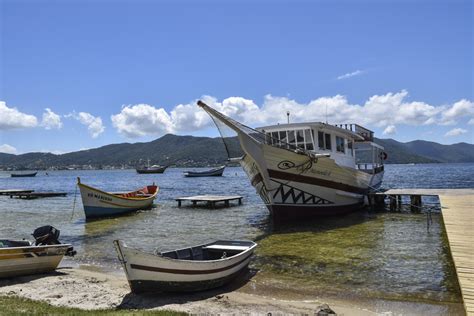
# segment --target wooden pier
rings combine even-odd
[[[178,207],[181,207],[182,203],[182,201],[191,201],[193,206],[196,206],[198,202],[204,202],[208,205],[212,207],[216,207],[216,203],[224,202],[224,204],[226,207],[230,206],[230,201],[234,200],[238,200],[238,204],[241,205],[242,203],[242,196],[227,196],[205,195],[198,195],[200,196],[182,197],[177,198],[174,200],[178,201]]]
[[[65,192],[27,192],[23,193],[17,193],[9,194],[11,198],[15,197],[21,199],[34,199],[39,198],[54,197],[65,196],[68,194]]]
[[[20,189],[6,189],[4,190],[0,190],[0,195],[9,195],[23,193],[30,193],[34,192],[34,190]]]
[[[451,253],[460,287],[464,305],[467,315],[474,315],[474,189],[392,189],[384,192],[372,194],[369,198],[376,204],[384,201],[385,197],[389,197],[390,209],[399,207],[401,203],[401,196],[409,196],[412,210],[418,212],[422,206],[422,196],[438,196],[440,201],[442,217]]]

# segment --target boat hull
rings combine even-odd
[[[382,181],[383,171],[375,175],[337,165],[334,160],[328,157],[313,159],[307,156],[262,144],[258,149],[249,150],[253,155],[246,154],[241,161],[241,165],[269,210],[275,223],[319,217],[336,216],[356,211],[363,207],[364,198],[373,188],[377,181]]]
[[[250,248],[237,255],[224,259],[204,261],[182,260],[178,260],[145,253],[135,249],[129,248],[121,241],[114,241],[115,246],[125,270],[132,292],[138,293],[143,292],[180,292],[201,291],[221,286],[229,282],[237,276],[248,266],[256,244]]]
[[[44,273],[55,270],[71,245],[67,244],[63,244],[59,245],[40,246],[18,247],[14,247],[0,248],[0,278],[5,278],[17,276]]]
[[[37,174],[37,172],[35,172],[33,173],[17,174],[11,174],[11,177],[35,177]]]
[[[186,282],[186,281],[177,282],[169,281],[160,281],[140,280],[136,280],[128,281],[132,292],[136,293],[155,292],[191,292],[202,291],[220,287],[230,282],[236,278],[243,273],[242,269],[234,273],[220,278],[197,281]]]
[[[164,173],[164,171],[168,168],[166,167],[161,167],[163,168],[151,169],[138,169],[137,167],[136,172],[139,174],[159,174]]]
[[[80,183],[78,185],[80,189],[81,196],[84,208],[86,219],[93,219],[106,217],[119,216],[139,210],[152,209],[153,201],[156,196],[157,192],[146,198],[125,198],[90,187]]]
[[[225,167],[223,167],[218,169],[200,172],[188,171],[184,173],[184,176],[187,177],[207,177],[218,176],[222,176],[224,171]]]

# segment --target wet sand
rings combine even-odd
[[[252,275],[251,279],[243,278],[242,282],[234,282],[227,286],[213,290],[190,294],[160,294],[138,295],[130,293],[126,278],[122,273],[97,271],[92,265],[72,268],[64,267],[59,269],[54,273],[13,278],[0,280],[0,295],[14,295],[35,300],[45,301],[52,305],[74,307],[90,310],[107,308],[172,310],[196,314],[250,314],[255,315],[272,313],[272,315],[285,314],[314,314],[322,304],[326,304],[339,315],[459,315],[463,313],[462,304],[432,304],[378,300],[355,300],[350,298],[344,299],[317,296],[313,297],[307,293],[302,293],[296,289],[287,289],[283,290],[274,288],[271,282],[260,279],[258,275]]]

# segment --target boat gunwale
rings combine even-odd
[[[99,193],[104,194],[124,200],[133,201],[147,201],[151,199],[152,200],[155,198],[161,188],[158,185],[156,192],[150,196],[146,197],[135,198],[133,197],[124,197],[107,192],[101,190],[84,184],[82,183],[78,183],[77,186],[82,186],[88,189],[99,192]],[[139,189],[138,190],[126,192],[122,194],[132,193],[138,191]]]
[[[117,240],[120,247],[121,247],[120,242],[121,242],[124,248],[130,249],[141,253],[147,255],[162,259],[168,260],[174,262],[190,262],[202,264],[205,263],[214,263],[227,261],[230,259],[237,257],[254,250],[258,245],[256,242],[250,241],[253,244],[249,248],[232,256],[224,258],[217,259],[211,260],[195,260],[177,259],[163,256],[160,254],[149,253],[140,249],[133,248],[129,247],[121,240]],[[201,246],[203,247],[214,243],[210,243],[206,244],[192,247],[182,248],[174,250],[164,251],[169,252],[183,250]]]
[[[28,248],[35,249],[42,249],[51,248],[51,247],[55,248],[72,247],[72,244],[56,244],[52,245],[40,245],[36,246],[36,245],[27,246],[9,247],[0,247],[0,252],[3,250],[13,250],[22,249],[24,250]],[[7,239],[2,239],[5,240],[9,240]]]

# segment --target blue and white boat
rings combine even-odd
[[[78,185],[80,190],[86,218],[87,219],[116,216],[121,215],[135,211],[145,209],[150,209],[157,194],[158,194],[159,188],[153,184],[131,192],[121,192],[111,193],[103,191],[81,183],[78,177]]]

